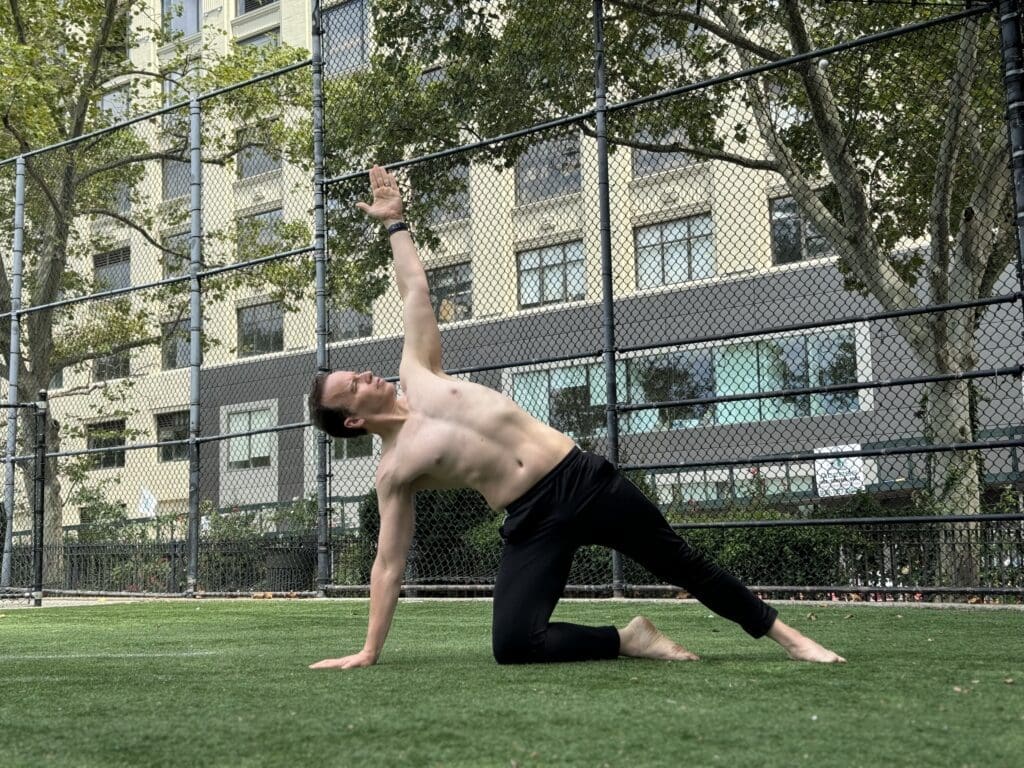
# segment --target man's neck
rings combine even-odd
[[[393,443],[395,439],[409,417],[410,413],[406,400],[402,397],[397,397],[394,402],[392,409],[388,412],[367,420],[366,426],[367,430],[380,436],[385,445]]]

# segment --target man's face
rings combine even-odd
[[[328,376],[324,390],[324,403],[330,407],[340,407],[356,418],[363,419],[375,416],[388,411],[395,398],[395,386],[374,375],[369,370],[359,373],[348,371],[335,371]]]

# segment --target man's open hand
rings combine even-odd
[[[372,205],[362,202],[357,202],[355,206],[368,215],[386,223],[401,220],[403,216],[403,205],[401,195],[395,175],[376,165],[371,168],[369,174],[373,201]]]
[[[371,666],[376,663],[375,656],[364,651],[341,658],[331,659],[326,659],[313,664],[309,665],[309,669],[346,669]]]

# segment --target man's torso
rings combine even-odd
[[[417,367],[402,373],[402,385],[411,415],[391,445],[386,445],[378,471],[417,490],[469,487],[480,492],[492,508],[500,509],[523,494],[565,457],[574,444],[570,438],[535,419],[504,395],[486,387]]]

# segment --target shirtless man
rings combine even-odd
[[[356,205],[388,228],[398,289],[403,301],[404,345],[399,371],[404,396],[398,396],[394,385],[368,372],[335,371],[316,375],[309,402],[313,423],[333,436],[350,437],[369,432],[381,436],[383,451],[376,475],[380,520],[378,551],[371,573],[369,624],[364,647],[355,654],[314,663],[312,669],[365,667],[378,662],[396,608],[414,528],[413,494],[418,490],[466,487],[479,491],[491,507],[508,512],[501,533],[504,544],[493,600],[493,653],[498,663],[573,661],[627,656],[691,661],[697,657],[659,632],[648,619],[638,616],[622,629],[549,622],[566,583],[574,552],[581,545],[599,544],[616,549],[642,564],[660,578],[683,587],[713,611],[736,622],[754,637],[770,636],[795,660],[838,662],[845,660],[781,622],[776,612],[733,577],[692,549],[671,529],[658,509],[604,458],[581,451],[569,437],[535,419],[502,394],[480,385],[449,377],[442,371],[440,337],[430,301],[426,276],[412,238],[402,221],[403,205],[395,176],[376,165],[369,173],[374,203]]]

